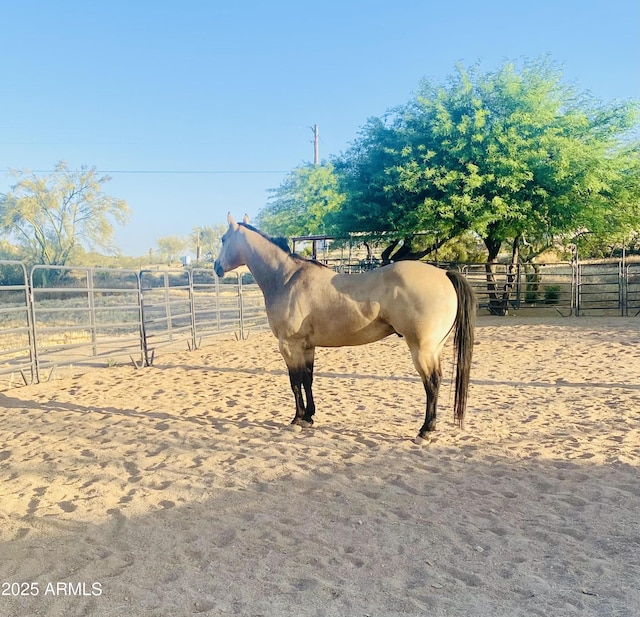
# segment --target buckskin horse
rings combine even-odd
[[[246,265],[263,292],[269,325],[279,344],[279,349],[287,366],[296,409],[292,424],[311,426],[316,409],[312,389],[315,348],[362,345],[396,334],[405,339],[426,392],[426,416],[417,438],[423,438],[436,428],[436,408],[442,376],[441,355],[447,338],[453,331],[456,366],[454,409],[454,420],[462,428],[466,406],[474,341],[475,301],[472,289],[462,274],[414,261],[400,261],[362,274],[340,274],[322,264],[291,253],[285,240],[271,238],[251,225],[247,217],[239,224],[228,214],[229,227],[222,239],[222,248],[214,266],[216,275],[221,278],[230,270]]]

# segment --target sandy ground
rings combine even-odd
[[[126,366],[98,369],[0,393],[0,616],[184,616],[195,615],[392,617],[398,615],[486,617],[546,616],[640,616],[640,320],[631,318],[506,318],[482,318],[478,327],[467,422],[462,432],[452,422],[452,398],[448,378],[442,390],[438,430],[427,444],[412,442],[423,420],[423,391],[403,341],[394,336],[367,347],[318,350],[316,364],[317,425],[311,430],[288,428],[294,407],[283,362],[271,334],[254,334],[246,341],[224,340],[193,352],[157,352],[155,366],[139,370]],[[451,375],[453,355],[448,347],[443,371]]]

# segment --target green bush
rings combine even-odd
[[[558,304],[560,300],[560,296],[561,290],[560,286],[549,286],[545,287],[544,294],[544,304]]]

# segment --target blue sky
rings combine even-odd
[[[0,69],[0,193],[11,185],[6,169],[50,170],[62,159],[75,169],[85,164],[111,173],[106,192],[127,201],[133,213],[127,227],[116,227],[115,244],[127,255],[145,255],[161,236],[188,235],[194,227],[225,222],[226,211],[253,216],[267,203],[268,189],[278,187],[289,170],[313,160],[312,125],[319,124],[321,160],[344,152],[368,118],[407,102],[424,77],[440,82],[453,72],[457,62],[491,70],[508,61],[548,56],[563,69],[565,81],[607,102],[617,99],[640,99],[640,3],[636,0],[539,0],[525,3],[512,0],[437,2],[430,0],[322,0],[313,3],[302,0],[164,1],[57,2],[24,0],[4,4]]]

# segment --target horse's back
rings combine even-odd
[[[333,285],[340,293],[347,294],[353,297],[360,296],[379,301],[387,305],[391,302],[404,300],[418,302],[421,308],[428,306],[444,308],[452,304],[456,306],[456,295],[455,290],[445,270],[422,262],[408,260],[393,263],[362,274],[349,274],[337,275],[333,280]]]
[[[445,270],[418,261],[402,261],[380,268],[379,275],[384,299],[382,304],[385,317],[397,332],[410,339],[431,339],[439,342],[448,334],[455,320],[457,309],[457,294]]]
[[[384,275],[393,274],[408,284],[420,286],[429,285],[437,285],[447,279],[446,271],[433,265],[418,261],[405,260],[393,263],[378,269]]]

